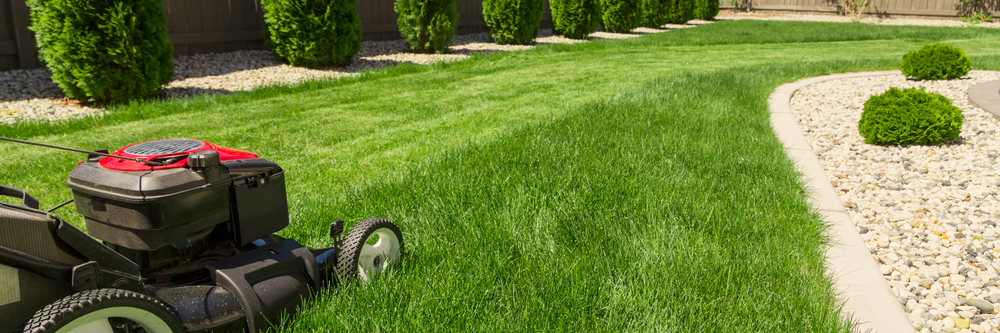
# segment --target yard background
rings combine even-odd
[[[249,49],[265,49],[263,37],[264,20],[260,0],[161,0],[168,18],[169,32],[174,48],[174,56],[208,53],[218,53]],[[31,69],[40,66],[33,34],[28,28],[30,24],[28,8],[23,0],[0,0],[0,70]],[[362,22],[363,40],[375,41],[401,39],[396,23],[398,15],[393,10],[394,0],[358,0],[356,7]],[[482,13],[482,0],[456,0],[460,17],[457,34],[465,34],[486,31]],[[545,11],[542,20],[542,28],[551,27],[548,0],[544,0]]]
[[[174,56],[208,53],[218,53],[249,49],[265,49],[262,31],[264,24],[260,0],[162,0],[168,19],[170,37],[175,47]],[[0,0],[0,70],[38,68],[37,51],[33,34],[28,28],[30,24],[28,9],[24,0]],[[967,14],[958,10],[954,0],[872,0],[873,14],[884,17],[952,18]],[[357,8],[362,22],[363,40],[374,41],[400,39],[396,23],[397,15],[393,10],[394,0],[357,0]],[[740,0],[756,12],[790,12],[834,15],[841,11],[837,0]],[[458,33],[463,34],[486,31],[482,14],[482,0],[457,0],[460,17]],[[999,1],[981,1],[985,3],[977,11],[992,11],[1000,7]],[[546,28],[551,26],[547,0],[541,27]],[[724,10],[734,8],[729,0],[719,0]]]

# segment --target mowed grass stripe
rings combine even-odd
[[[335,215],[353,218],[376,215],[393,216],[406,226],[408,253],[404,269],[369,286],[325,295],[307,308],[287,330],[414,331],[798,331],[844,332],[824,273],[822,222],[806,206],[798,179],[769,126],[764,93],[784,77],[849,67],[854,64],[821,63],[786,67],[742,68],[707,74],[689,74],[658,79],[607,100],[582,107],[550,123],[529,126],[501,140],[448,153],[415,169],[404,179],[353,192],[341,199],[309,205],[338,207]],[[313,229],[296,237],[317,234]]]

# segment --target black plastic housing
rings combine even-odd
[[[282,313],[294,314],[303,301],[311,297],[310,289],[317,289],[320,285],[320,271],[315,258],[310,250],[292,239],[286,239],[278,242],[266,244],[254,249],[232,257],[206,264],[211,274],[213,284],[232,292],[239,300],[246,317],[247,328],[252,332],[268,331],[271,325],[280,322]]]
[[[275,163],[262,159],[227,161],[219,164],[204,156],[196,156],[189,167],[146,171],[121,171],[105,169],[96,161],[81,162],[71,173],[67,182],[73,193],[77,211],[85,217],[89,234],[98,239],[133,250],[150,251],[169,245],[181,249],[190,246],[190,237],[208,228],[225,222],[233,233],[232,240],[239,245],[246,245],[256,239],[278,231],[288,225],[288,212],[283,170]]]

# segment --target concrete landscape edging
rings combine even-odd
[[[804,135],[798,122],[790,110],[790,99],[796,91],[806,86],[830,80],[867,76],[900,75],[901,71],[881,71],[879,72],[847,73],[808,78],[777,87],[768,100],[773,130],[782,143],[786,153],[801,174],[810,197],[809,202],[821,215],[828,225],[827,234],[830,243],[826,251],[826,267],[842,305],[844,317],[854,323],[856,331],[879,333],[901,332],[912,333],[916,332],[902,305],[894,294],[844,206],[818,158]]]

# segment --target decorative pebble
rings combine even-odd
[[[988,314],[993,314],[995,310],[993,305],[985,301],[974,299],[967,299],[966,304],[976,307],[981,313]]]
[[[960,329],[968,329],[970,326],[970,322],[968,319],[962,318],[956,318],[954,319],[955,325],[956,327]]]

